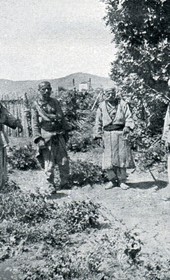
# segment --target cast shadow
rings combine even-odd
[[[56,199],[60,199],[68,196],[68,194],[61,192],[60,193],[50,194],[45,198],[50,199],[54,199],[52,200]]]
[[[127,183],[130,188],[134,188],[135,190],[135,188],[142,189],[149,189],[157,187],[156,191],[157,189],[157,191],[167,187],[167,183],[166,181],[158,180],[156,181],[146,181],[131,183]]]

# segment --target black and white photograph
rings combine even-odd
[[[170,280],[170,48],[170,0],[5,0],[0,0],[0,280]]]

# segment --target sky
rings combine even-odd
[[[98,0],[0,0],[0,79],[21,80],[27,80],[52,79],[61,77],[78,72],[82,72],[107,77],[110,71],[110,63],[114,60],[115,48],[112,42],[113,36],[108,27],[106,27],[103,18],[106,14],[105,9],[105,5]]]

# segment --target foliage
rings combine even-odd
[[[23,194],[20,190],[20,192],[12,192],[5,196],[0,195],[0,220],[14,218],[21,222],[31,223],[35,223],[40,222],[45,219],[48,219],[52,214],[53,207],[50,203],[46,203],[44,196],[32,194],[31,195],[27,194]]]
[[[167,105],[169,101],[168,85],[170,66],[170,30],[169,26],[170,14],[170,2],[167,0],[125,0],[121,1],[117,0],[102,0],[106,5],[106,13],[105,22],[110,27],[117,50],[116,57],[112,63],[111,72],[111,78],[116,82],[118,89],[131,106],[136,123],[136,132],[133,141],[134,147],[142,146],[146,149],[145,143],[152,144],[152,138],[161,134]]]
[[[83,161],[79,160],[75,161],[70,160],[70,186],[76,185],[79,186],[83,186],[87,184],[92,184],[100,182],[101,183],[106,181],[107,180],[105,172],[102,169],[99,165],[94,164],[91,162]],[[10,151],[8,157],[8,161],[10,165],[13,169],[26,170],[30,169],[35,170],[39,167],[35,158],[35,151],[30,143],[26,146],[17,148],[15,146],[10,148]],[[17,186],[16,186],[15,182],[8,182],[6,186],[3,187],[4,192],[10,191],[14,190]],[[88,148],[86,147],[85,146],[83,151],[84,151]],[[58,174],[56,174],[56,175],[58,179]],[[59,184],[59,179],[58,182]]]
[[[11,147],[9,147],[8,154],[8,162],[10,166],[14,169],[24,170],[33,169],[38,169],[37,161],[35,157],[35,150],[31,144],[32,143],[30,143],[24,146],[19,147],[15,146]]]
[[[168,262],[162,262],[157,254],[157,258],[156,258],[147,254],[144,256],[142,251],[143,245],[137,233],[132,231],[127,231],[125,228],[124,231],[118,229],[110,233],[105,234],[100,238],[96,240],[95,247],[89,256],[88,261],[88,267],[95,280],[95,274],[101,277],[97,279],[109,280],[116,279],[121,279],[134,280],[138,279],[145,280],[157,279],[161,280],[168,279],[169,275],[167,268]]]
[[[92,134],[93,136],[93,128],[95,116],[95,112],[91,111],[94,101],[96,97],[96,93],[95,91],[87,92],[80,92],[75,90],[73,91],[67,91],[62,94],[59,99],[60,99],[64,114],[71,128],[70,137],[69,141],[67,146],[70,151],[80,152],[80,151],[84,152],[90,149],[94,146],[93,141]]]
[[[74,185],[79,186],[83,186],[88,184],[101,183],[107,181],[107,178],[105,173],[99,165],[94,164],[91,162],[83,161],[79,160],[75,161],[70,160],[70,177],[69,182],[71,187]],[[15,146],[11,148],[8,156],[8,160],[10,165],[13,169],[26,170],[30,169],[34,170],[38,168],[37,161],[35,158],[35,151],[31,145],[29,143],[29,145],[22,147],[16,148]],[[7,190],[12,192],[17,186],[14,182],[9,182],[3,187],[3,191],[1,188],[1,191],[7,192]],[[60,181],[58,172],[57,171],[56,178],[56,186]],[[23,210],[25,206],[27,208],[25,204],[24,200],[21,205],[23,205]],[[85,151],[88,147],[84,147]],[[35,198],[35,205],[36,203],[36,196]],[[38,202],[37,207],[39,204]],[[42,204],[43,206],[43,201]],[[22,208],[21,211],[22,213]]]
[[[98,219],[99,219],[98,206],[89,201],[66,203],[63,206],[58,204],[53,201],[48,200],[39,193],[30,195],[22,193],[18,192],[8,193],[0,195],[0,203],[1,207],[0,211],[1,215],[0,220],[0,247],[1,251],[0,256],[0,262],[10,258],[16,258],[18,263],[16,279],[80,279],[79,276],[83,275],[83,269],[80,256],[76,258],[77,252],[72,248],[68,234],[69,233],[73,233],[82,232],[88,228],[97,228],[99,225]],[[23,257],[25,253],[32,254],[29,264],[27,263],[28,259]]]
[[[70,136],[69,141],[67,146],[69,150],[77,152],[82,151],[84,152],[90,149],[92,145],[94,145],[92,136],[93,132],[93,128],[95,117],[95,113],[92,109],[94,102],[97,105],[100,99],[98,96],[102,96],[102,90],[99,90],[87,92],[80,92],[76,90],[66,90],[62,88],[56,93],[56,98],[60,101],[65,117],[70,127]],[[28,120],[31,116],[31,112],[30,109],[32,105],[32,100],[25,99],[25,105],[28,109]],[[95,101],[97,99],[97,103]]]
[[[161,84],[167,89],[167,81],[169,78],[169,60],[168,56],[169,52],[169,42],[170,38],[169,21],[170,16],[169,14],[170,4],[168,0],[163,1],[161,0],[144,0],[140,1],[134,0],[126,0],[120,1],[106,0],[107,10],[106,22],[111,28],[112,34],[113,32],[115,42],[119,49],[116,61],[114,65],[120,67],[118,71],[121,76],[120,78],[125,77],[132,73],[138,74],[140,78],[144,79],[145,82],[154,88]],[[112,74],[114,74],[114,68]]]
[[[136,156],[136,162],[138,167],[144,171],[153,166],[157,164],[157,169],[159,172],[164,171],[167,167],[167,157],[166,148],[164,144],[161,140],[160,137],[156,137],[151,140],[148,136],[147,138],[146,136],[144,145],[141,149]]]
[[[58,280],[71,279],[81,279],[82,271],[81,266],[80,259],[76,259],[76,251],[74,254],[63,252],[56,253],[55,251],[52,255],[49,255],[49,257],[46,261],[44,267],[41,263],[33,266],[32,264],[28,266],[23,267],[23,273],[20,277],[19,279],[26,280],[43,280],[47,279],[50,280],[54,279]]]
[[[79,128],[79,121],[81,121],[85,120],[87,116],[90,112],[91,107],[92,107],[94,96],[95,95],[94,92],[80,92],[75,90],[75,91],[67,90],[69,91],[63,92],[63,93],[59,98],[60,102],[64,112],[64,114],[68,122],[72,128],[72,129],[76,129]]]
[[[87,151],[92,149],[95,145],[94,145],[92,137],[92,132],[89,126],[89,130],[88,130],[80,135],[80,132],[75,130],[74,131],[70,137],[68,141],[67,146],[68,150],[75,152],[87,152]]]
[[[81,187],[79,186],[84,186],[89,184],[92,185],[96,183],[100,183],[100,184],[105,182],[108,181],[107,175],[105,171],[103,171],[101,167],[98,165],[91,162],[79,160],[76,161],[70,160],[70,170],[69,183],[69,187],[71,188],[74,186]],[[57,186],[59,187],[60,182],[59,173],[57,169],[56,171],[55,182],[56,188]]]
[[[76,201],[74,201],[68,205],[66,209],[65,221],[67,225],[68,228],[67,229],[69,233],[81,232],[88,228],[97,228],[99,225],[98,218],[99,220],[99,210],[98,212],[99,205],[97,205],[90,201],[89,202],[83,201],[80,203]]]
[[[93,140],[93,129],[95,117],[95,113],[87,110],[80,113],[82,114],[81,119],[76,121],[77,128],[73,130],[70,134],[70,137],[67,146],[70,151],[79,152],[86,152],[93,149],[96,146]]]
[[[0,189],[0,193],[11,193],[9,192],[13,193],[15,191],[20,190],[20,187],[13,181],[8,181],[3,185],[2,185]]]
[[[168,89],[169,69],[170,63],[168,53],[170,53],[170,47],[169,42],[170,38],[169,21],[170,17],[169,13],[170,5],[169,1],[153,0],[145,0],[139,1],[130,0],[119,1],[107,0],[105,1],[107,8],[107,15],[105,19],[107,24],[110,25],[118,51],[117,52],[117,56],[112,65],[111,76],[114,81],[116,81],[121,91],[128,93],[131,93],[132,98],[136,98],[138,105],[137,111],[141,113],[144,107],[149,114],[149,118],[155,111],[155,108],[157,101],[164,97]],[[156,113],[160,110],[159,101]],[[166,102],[165,97],[162,102]],[[163,108],[163,113],[164,115],[165,108]]]
[[[106,181],[107,180],[105,172],[102,170],[100,166],[94,164],[89,162],[85,162],[80,160],[76,161],[71,161],[70,168],[70,174],[71,172],[70,178],[70,182],[71,184],[81,186],[81,185],[92,184],[100,182],[101,183]]]
[[[15,263],[15,269],[13,273],[13,279],[38,280],[56,279],[61,280],[74,280],[123,279],[126,274],[126,279],[137,280],[135,279],[148,280],[155,279],[164,280],[169,278],[168,270],[169,266],[167,260],[163,260],[157,255],[143,254],[143,245],[138,234],[125,228],[122,223],[113,217],[113,221],[112,226],[109,222],[109,229],[102,229],[101,208],[90,200],[82,201],[72,201],[68,203],[60,204],[50,198],[50,200],[38,193],[33,194],[23,193],[17,190],[13,190],[13,192],[1,193],[0,196],[0,262],[4,262],[11,257],[11,262]]]

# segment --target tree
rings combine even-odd
[[[105,0],[107,14],[105,18],[106,24],[110,26],[117,49],[117,54],[115,60],[112,62],[111,77],[117,84],[122,92],[129,93],[136,103],[135,107],[139,117],[145,121],[147,127],[154,133],[160,132],[163,124],[163,117],[167,106],[168,82],[170,75],[170,0]],[[160,118],[160,103],[162,107],[162,113]],[[154,123],[158,125],[155,131]],[[160,121],[156,121],[158,117]]]

